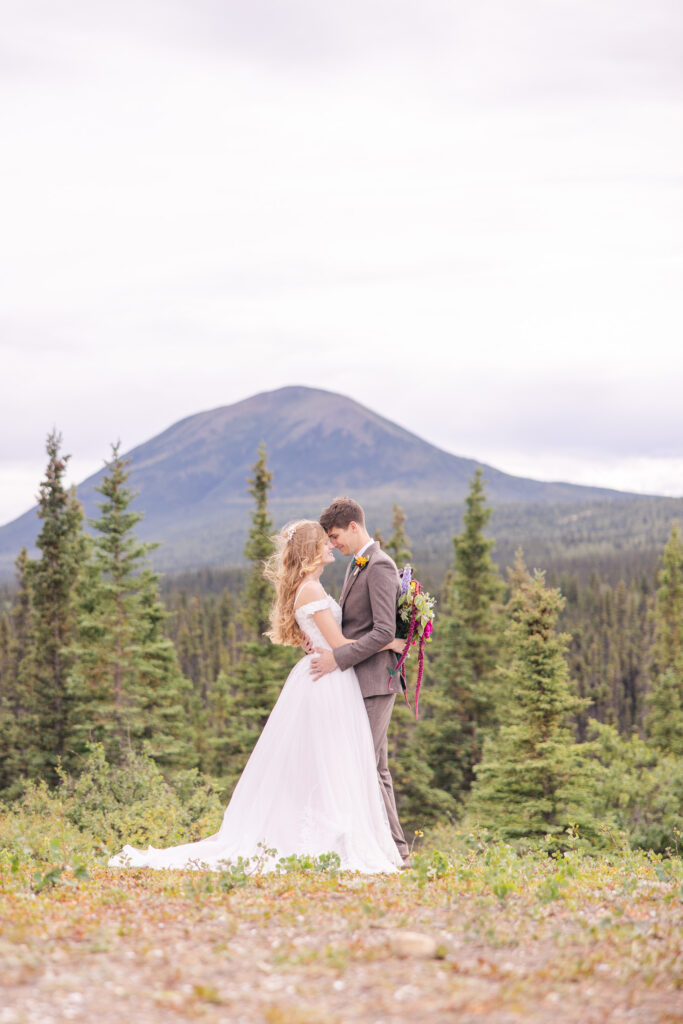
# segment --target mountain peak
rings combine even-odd
[[[511,476],[475,461],[449,454],[348,397],[334,392],[297,385],[257,394],[236,403],[191,415],[129,452],[131,488],[138,493],[133,506],[145,516],[138,530],[142,537],[166,542],[158,563],[177,568],[239,561],[248,525],[248,481],[260,442],[266,442],[269,469],[275,474],[270,505],[276,522],[293,515],[317,516],[321,507],[338,494],[351,494],[368,509],[390,508],[395,500],[407,510],[461,504],[476,468],[482,465],[490,503],[521,502],[539,504],[625,498],[617,492],[564,484],[541,483]],[[0,572],[7,574],[22,544],[32,548],[39,526],[34,509],[0,529]],[[77,487],[88,517],[97,515],[98,486],[106,470],[102,469]]]

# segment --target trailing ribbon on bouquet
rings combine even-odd
[[[415,695],[415,716],[418,720],[419,695],[424,671],[424,646],[431,641],[433,629],[435,599],[428,594],[417,580],[412,577],[412,568],[407,564],[400,573],[401,585],[397,606],[397,635],[406,639],[406,643],[399,660],[393,669],[389,668],[389,688],[393,676],[401,673],[412,645],[418,644],[418,670]],[[401,683],[406,703],[410,706],[402,674]]]

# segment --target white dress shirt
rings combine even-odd
[[[371,538],[361,549],[354,554],[354,558],[357,558],[363,555],[363,553],[375,542]]]

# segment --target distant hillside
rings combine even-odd
[[[154,556],[157,567],[169,571],[239,563],[249,523],[248,478],[260,441],[266,442],[270,470],[274,473],[271,507],[276,524],[294,515],[317,517],[321,507],[337,494],[351,494],[365,505],[372,529],[378,524],[387,529],[392,501],[397,500],[410,515],[410,533],[428,559],[450,558],[450,537],[459,524],[463,500],[476,467],[482,464],[490,503],[496,508],[499,521],[519,541],[530,535],[524,524],[535,523],[535,532],[563,531],[558,520],[585,526],[585,510],[609,509],[608,519],[620,521],[616,531],[633,540],[635,534],[658,532],[683,503],[563,483],[545,483],[512,476],[470,459],[449,454],[341,394],[302,387],[287,387],[184,419],[126,454],[131,461],[130,484],[138,494],[134,506],[146,516],[138,529],[142,538],[164,542]],[[7,578],[21,545],[33,546],[39,523],[33,509],[0,529],[0,577]],[[95,488],[103,476],[104,469],[79,485],[78,494],[89,517],[97,514]],[[634,530],[632,520],[636,508],[640,526]],[[653,516],[659,525],[647,524]]]

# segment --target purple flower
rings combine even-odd
[[[406,565],[402,571],[401,576],[401,594],[405,594],[408,592],[412,576],[412,570],[410,565]]]

